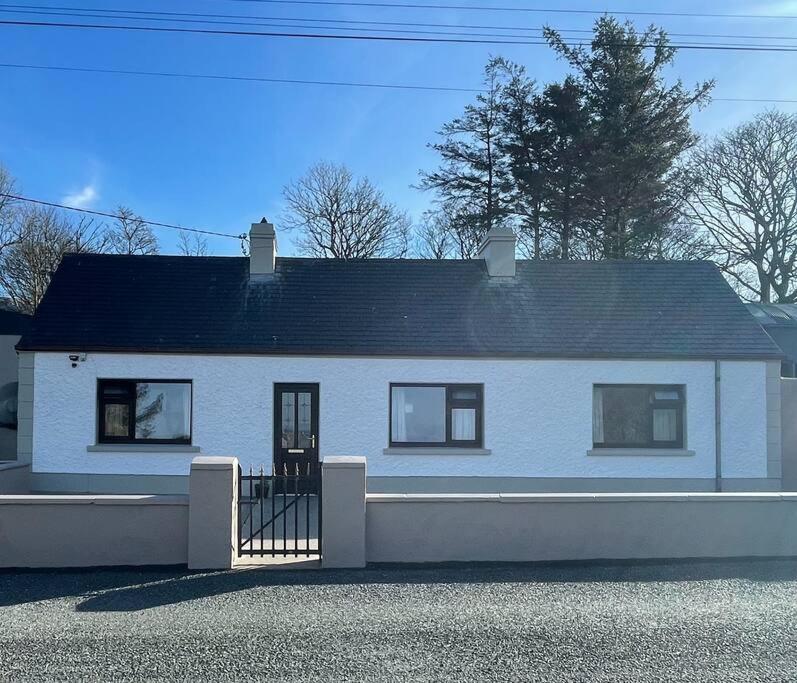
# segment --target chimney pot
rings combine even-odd
[[[516,242],[515,234],[511,229],[502,227],[493,227],[488,232],[478,252],[478,257],[484,259],[490,277],[514,277],[516,272],[515,254]]]
[[[252,224],[249,235],[250,276],[270,275],[274,273],[275,262],[277,250],[276,235],[274,226],[263,218],[261,222]]]

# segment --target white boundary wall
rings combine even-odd
[[[761,557],[797,557],[797,494],[762,493],[754,494],[566,494],[422,495],[368,494],[366,506],[366,557],[369,562],[530,561]]]
[[[0,567],[70,567],[132,565],[171,565],[188,563],[188,496],[56,496],[8,495],[0,497]]]
[[[238,536],[237,511],[238,476],[238,460],[230,457],[197,457],[191,465],[190,496],[148,495],[0,495],[0,568],[50,568],[129,565],[187,565],[191,568],[229,569],[234,565]]]

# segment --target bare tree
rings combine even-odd
[[[440,260],[450,258],[454,248],[455,236],[452,232],[447,218],[441,210],[436,211],[427,211],[423,216],[422,221],[417,231],[416,244],[416,253],[419,258]]]
[[[17,216],[19,207],[17,201],[8,195],[13,195],[15,191],[15,180],[5,168],[0,165],[0,253],[7,246],[16,241],[18,230]]]
[[[0,252],[0,285],[15,307],[22,311],[32,313],[38,305],[48,285],[53,272],[65,253],[100,252],[107,248],[107,239],[104,226],[87,217],[74,222],[51,209],[41,209],[37,207],[18,210],[15,241]]]
[[[686,217],[709,233],[717,248],[716,260],[743,298],[765,302],[797,302],[797,124],[797,115],[768,111],[697,149],[691,158],[694,191],[687,199]]]
[[[117,211],[117,218],[109,230],[110,248],[114,253],[132,255],[146,255],[157,254],[159,250],[158,241],[152,229],[142,218],[126,207],[120,206]]]
[[[345,166],[322,162],[312,167],[302,178],[284,188],[284,196],[287,206],[283,220],[287,229],[299,231],[298,248],[303,254],[316,257],[350,259],[376,257],[403,257],[407,254],[410,221],[407,215],[385,200],[384,196],[367,178],[355,179]]]
[[[190,234],[181,230],[178,240],[178,249],[181,254],[187,256],[207,256],[209,252],[207,240],[202,235],[195,233]]]

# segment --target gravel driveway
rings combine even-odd
[[[265,679],[299,681],[360,680],[387,681],[422,680],[456,681],[471,680],[607,681],[611,680],[764,681],[797,679],[797,560],[729,563],[616,566],[385,568],[338,572],[253,570],[206,574],[174,570],[0,573],[0,678],[16,680],[79,679]]]

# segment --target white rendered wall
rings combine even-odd
[[[722,473],[724,478],[766,477],[767,473],[766,457],[751,457],[751,454],[765,454],[767,450],[766,417],[766,363],[721,362],[721,390],[722,404],[721,413],[722,435]]]
[[[36,353],[35,360],[33,471],[108,474],[188,474],[192,453],[86,452],[96,439],[96,387],[98,378],[184,378],[193,380],[193,443],[203,454],[238,456],[244,467],[271,463],[273,383],[279,382],[317,382],[320,386],[320,455],[365,455],[369,476],[659,477],[712,478],[715,470],[713,361],[629,361],[378,359],[286,357],[90,354],[73,370],[66,353]],[[387,455],[389,382],[463,382],[484,384],[484,443],[492,455]],[[686,447],[696,453],[692,456],[588,456],[592,443],[592,383],[664,383],[686,385]],[[765,362],[722,362],[724,477],[766,477]]]

